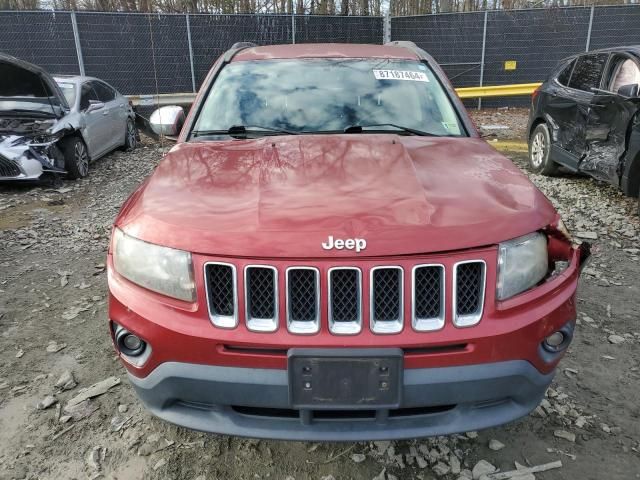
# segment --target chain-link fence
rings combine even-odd
[[[287,15],[141,14],[137,13],[69,12],[40,11],[36,12],[2,11],[0,15],[0,51],[37,64],[54,74],[83,74],[104,79],[126,94],[178,93],[196,91],[199,87],[216,58],[236,42],[249,41],[260,45],[317,42],[367,43],[380,44],[383,39],[383,17]]]
[[[494,11],[391,18],[391,36],[393,40],[411,40],[430,53],[440,62],[456,87],[540,82],[544,80],[559,60],[573,54],[593,49],[640,43],[640,5],[617,6],[554,8],[507,11]],[[484,106],[523,105],[530,101],[524,98],[484,100]]]
[[[197,90],[215,59],[235,42],[250,41],[259,44],[273,44],[323,42],[365,43],[380,44],[384,38],[413,41],[433,55],[443,66],[455,86],[494,85],[543,81],[560,58],[586,50],[640,42],[640,5],[580,7],[442,14],[391,18],[390,22],[381,17],[289,15],[142,14],[132,13],[64,12],[40,11],[36,12],[0,11],[0,51],[37,64],[55,74],[84,74],[103,78],[126,94],[182,93]],[[484,106],[525,104],[528,99],[511,99],[485,100]]]

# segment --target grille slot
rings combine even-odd
[[[420,331],[432,331],[441,329],[444,325],[445,317],[444,307],[445,277],[445,270],[443,265],[418,265],[413,268],[413,300],[412,325],[415,330]]]
[[[355,334],[360,332],[362,323],[361,278],[361,273],[360,269],[349,267],[330,268],[328,289],[329,293],[329,304],[328,308],[329,316],[329,328],[332,333],[341,334]]]
[[[0,177],[17,177],[21,174],[20,170],[16,164],[0,154]]]
[[[278,311],[277,290],[277,271],[274,267],[268,266],[247,266],[245,270],[245,289],[246,317],[247,329],[254,331],[271,332],[277,330]]]
[[[396,333],[401,331],[403,326],[403,271],[401,267],[374,267],[371,271],[371,290],[370,294],[371,310],[371,327],[374,332],[379,333]]]
[[[233,328],[237,326],[237,304],[236,281],[236,271],[233,265],[221,263],[209,263],[205,265],[205,283],[207,290],[209,314],[211,320],[214,325],[224,328]]]
[[[458,326],[469,326],[477,324],[480,320],[482,315],[484,300],[484,293],[486,278],[486,264],[482,261],[468,261],[456,264],[454,268],[454,323]]]
[[[319,272],[316,268],[306,267],[292,267],[287,270],[287,323],[289,331],[293,333],[309,334],[316,333],[319,329],[320,322],[319,319]]]

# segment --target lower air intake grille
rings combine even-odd
[[[0,155],[0,177],[17,177],[21,174],[20,170],[16,164],[10,160]]]

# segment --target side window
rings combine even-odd
[[[575,60],[573,60],[563,68],[557,76],[557,80],[561,85],[568,86],[575,63]]]
[[[608,54],[588,54],[578,58],[569,85],[570,87],[592,93],[592,88],[599,88],[600,82],[604,68],[608,58]]]
[[[107,85],[101,82],[95,81],[91,83],[100,101],[106,103],[112,101],[115,97],[115,91]]]
[[[86,110],[90,104],[90,100],[98,101],[98,98],[90,83],[84,83],[81,88],[80,107],[80,111]]]
[[[619,88],[626,85],[635,84],[640,85],[640,69],[636,63],[630,58],[620,57],[614,62],[613,73],[609,82],[609,90],[613,92],[617,92]]]

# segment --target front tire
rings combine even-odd
[[[551,142],[549,131],[546,124],[542,123],[535,127],[529,139],[529,167],[532,172],[544,175],[551,176],[555,175],[558,171],[559,165],[550,158]]]
[[[88,175],[89,167],[89,157],[86,145],[82,139],[77,137],[70,137],[65,143],[63,150],[65,164],[65,168],[67,171],[67,177],[71,179],[77,179],[86,177]]]

